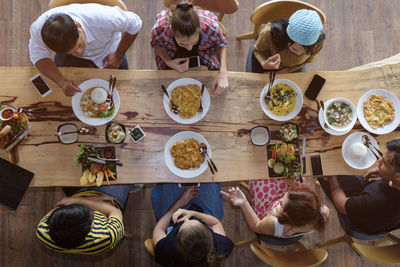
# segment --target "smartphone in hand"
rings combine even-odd
[[[200,66],[200,60],[199,56],[192,56],[194,57],[189,57],[189,69],[199,68]]]
[[[48,85],[40,74],[37,74],[30,78],[30,81],[38,92],[42,97],[46,97],[48,95],[52,92],[52,90]]]

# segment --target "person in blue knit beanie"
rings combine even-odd
[[[263,28],[254,44],[252,59],[252,72],[263,73],[269,70],[278,70],[278,73],[284,73],[301,71],[305,71],[304,65],[315,60],[317,55],[322,49],[324,45],[325,35],[322,31],[322,22],[317,12],[313,10],[302,9],[297,11],[288,19],[283,19],[269,23]]]

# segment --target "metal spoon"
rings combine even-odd
[[[61,132],[57,132],[56,131],[55,136],[59,136],[67,134],[76,133],[83,135],[84,135],[88,134],[93,133],[95,132],[95,128],[89,128],[91,129],[83,127],[75,131]]]
[[[116,76],[112,75],[110,75],[109,84],[109,90],[108,95],[106,100],[106,104],[108,104],[108,106],[107,110],[111,110],[112,109],[114,105],[113,96],[113,92],[115,88],[116,80]]]
[[[364,134],[365,135],[362,135],[363,144],[369,149],[371,150],[371,151],[375,156],[377,160],[379,159],[378,155],[375,153],[378,152],[381,157],[383,156],[382,152],[373,145],[370,140],[368,136]],[[371,148],[372,146],[374,149],[374,150]]]
[[[212,160],[209,156],[207,152],[207,145],[204,143],[200,143],[200,153],[206,156],[207,159],[211,165],[214,171],[214,172],[218,172],[218,170],[216,166]]]
[[[320,101],[321,108],[322,110],[323,115],[324,113],[324,108],[325,110],[324,106],[324,103],[321,99]],[[324,126],[325,128],[329,128],[328,124],[326,122],[324,118]]]

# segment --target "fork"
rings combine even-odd
[[[276,71],[272,70],[271,70],[269,74],[269,82],[268,89],[267,93],[264,98],[265,98],[265,103],[268,105],[271,100],[271,92],[270,92],[276,76]]]
[[[203,94],[205,87],[204,83],[203,85],[202,83],[201,93],[200,106],[198,112],[202,113],[203,111],[202,102],[203,98]]]

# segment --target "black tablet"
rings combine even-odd
[[[0,158],[0,204],[1,204],[13,210],[17,209],[34,176],[35,174],[19,166],[15,165],[4,159]]]

